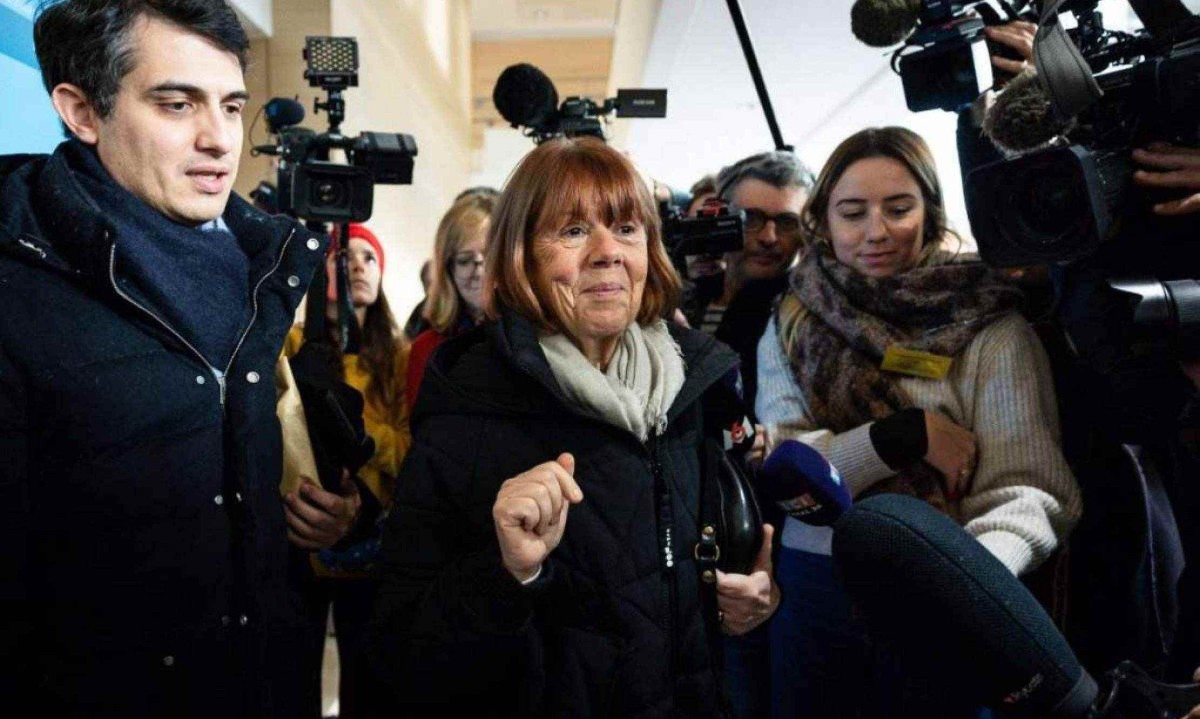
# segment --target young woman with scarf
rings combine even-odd
[[[814,445],[836,466],[856,498],[887,491],[916,495],[954,518],[1018,576],[1036,567],[1058,547],[1080,514],[1079,490],[1059,448],[1055,395],[1046,358],[1037,338],[1018,312],[1020,293],[983,264],[947,252],[943,242],[957,236],[947,225],[941,190],[929,148],[918,135],[900,127],[864,130],[843,141],[824,166],[802,215],[809,248],[790,277],[790,288],[760,343],[757,413],[767,428],[768,450],[789,437]],[[925,677],[870,640],[834,576],[829,552],[832,530],[787,520],[777,577],[784,599],[771,628],[773,715],[786,717],[905,716],[972,716],[976,711],[933,677]]]
[[[308,657],[299,658],[311,702],[320,702],[321,672],[328,612],[332,604],[340,667],[339,700],[341,718],[372,716],[375,701],[368,690],[370,670],[366,666],[363,649],[364,632],[377,584],[373,574],[379,551],[382,520],[391,501],[399,468],[411,442],[403,388],[408,352],[400,337],[381,284],[385,262],[383,247],[372,231],[362,225],[349,225],[348,264],[351,300],[361,331],[361,350],[356,354],[343,354],[334,336],[337,312],[333,266],[340,241],[336,236],[327,259],[328,293],[325,297],[329,356],[339,362],[343,381],[364,395],[363,426],[375,442],[375,454],[358,472],[359,483],[353,483],[372,495],[362,497],[359,514],[351,532],[330,548],[327,542],[310,542],[312,577],[303,589],[312,632]],[[313,484],[285,497],[290,532],[301,540],[318,534],[324,520],[320,498],[324,493]],[[291,358],[304,345],[304,327],[297,325],[289,332],[284,351]],[[293,544],[306,546],[295,538]],[[348,486],[348,494],[358,494]]]

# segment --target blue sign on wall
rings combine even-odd
[[[0,108],[0,154],[39,152],[50,152],[63,138],[61,126],[42,84],[32,40],[32,21],[25,15],[0,2],[0,86],[4,101]]]

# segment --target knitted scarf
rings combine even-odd
[[[64,142],[64,155],[80,186],[110,219],[116,230],[116,278],[123,290],[131,290],[195,348],[213,368],[224,370],[251,315],[250,261],[234,235],[221,224],[193,227],[174,222],[116,183],[92,149],[75,139]]]
[[[879,369],[885,352],[891,345],[956,358],[985,326],[1016,308],[1022,298],[1018,290],[980,262],[952,262],[953,256],[942,252],[916,268],[888,277],[872,279],[836,261],[828,247],[820,244],[805,255],[791,275],[791,289],[805,311],[798,323],[792,346],[785,349],[815,425],[841,433],[914,405],[897,380],[902,376]],[[939,473],[923,462],[872,488],[872,492],[894,492],[917,496],[946,512],[947,506]]]
[[[684,384],[685,372],[680,348],[668,331],[664,320],[643,328],[635,322],[624,332],[606,371],[596,369],[565,334],[542,336],[539,341],[552,372],[567,398],[583,413],[631,432],[644,442],[652,432],[661,433],[666,427],[668,410]]]

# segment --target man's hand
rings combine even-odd
[[[362,504],[357,486],[350,478],[348,472],[343,471],[339,494],[330,493],[311,481],[303,483],[298,490],[284,497],[285,515],[288,526],[287,535],[292,544],[302,549],[315,551],[332,547],[350,532],[358,516]]]
[[[1134,172],[1134,183],[1146,187],[1178,189],[1193,192],[1188,196],[1176,200],[1155,204],[1154,209],[1155,214],[1172,216],[1200,212],[1200,148],[1179,147],[1165,143],[1152,143],[1148,148],[1133,150],[1133,160],[1148,168]]]
[[[495,528],[504,567],[520,582],[525,582],[536,575],[545,559],[558,545],[564,533],[569,506],[583,501],[583,493],[574,479],[575,461],[571,454],[563,453],[554,461],[544,463],[504,482],[499,491],[492,511]]]
[[[925,416],[928,450],[923,459],[943,475],[946,497],[951,501],[956,501],[966,494],[976,464],[977,448],[975,435],[941,414],[926,409]]]
[[[984,32],[988,39],[1013,49],[1022,59],[1013,59],[997,55],[992,56],[992,64],[999,69],[1017,75],[1033,60],[1033,45],[1037,27],[1034,23],[1019,20],[1004,24],[984,27]]]
[[[774,530],[771,524],[763,524],[763,543],[749,575],[729,574],[717,570],[717,584],[719,616],[722,630],[725,634],[735,636],[747,633],[766,621],[776,610],[780,602],[780,592],[773,579],[773,569],[771,559],[772,540]]]

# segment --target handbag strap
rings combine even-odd
[[[717,569],[721,551],[719,541],[719,520],[721,509],[721,499],[718,477],[721,448],[713,439],[705,439],[701,449],[700,507],[697,540],[692,553],[698,570],[702,609],[706,618],[718,623],[720,615],[717,605]]]

